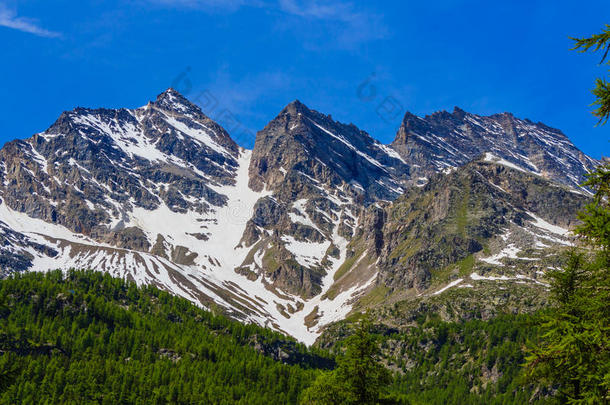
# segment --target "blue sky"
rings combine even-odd
[[[506,111],[562,129],[584,152],[598,158],[610,152],[610,125],[598,128],[588,105],[594,100],[590,92],[596,77],[606,75],[606,69],[597,65],[601,55],[571,52],[569,36],[587,36],[600,30],[610,17],[610,4],[607,0],[573,1],[480,1],[470,0],[361,2],[342,0],[313,1],[285,0],[134,0],[121,2],[105,1],[0,1],[0,78],[2,93],[0,100],[0,143],[29,136],[50,126],[62,111],[77,107],[139,107],[172,85],[203,106],[204,111],[224,125],[243,146],[252,146],[253,135],[294,98],[343,122],[352,122],[383,142],[391,142],[406,110],[422,115],[457,106],[474,113],[487,114]]]

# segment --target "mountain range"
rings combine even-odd
[[[457,108],[420,117],[407,112],[392,144],[383,144],[352,124],[341,123],[294,100],[257,133],[252,151],[238,146],[229,133],[174,89],[169,89],[138,109],[76,109],[62,114],[50,128],[28,139],[8,142],[0,151],[0,277],[19,271],[77,268],[95,269],[142,284],[152,284],[207,308],[216,307],[235,319],[277,329],[311,345],[330,324],[361,310],[372,309],[389,326],[407,323],[423,311],[433,310],[450,319],[487,318],[504,311],[518,312],[538,309],[546,300],[545,270],[562,265],[562,252],[575,242],[569,231],[575,224],[576,213],[590,200],[590,191],[579,186],[598,161],[582,153],[561,131],[506,113],[480,117]]]

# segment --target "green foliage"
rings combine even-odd
[[[347,339],[345,354],[338,359],[339,368],[335,371],[346,386],[348,394],[348,398],[354,398],[352,403],[359,404],[373,404],[378,402],[380,394],[383,389],[390,381],[390,376],[389,372],[379,361],[380,350],[376,341],[370,332],[371,328],[370,318],[365,317],[360,320],[359,325],[354,334]]]
[[[187,301],[151,287],[138,288],[132,284],[102,273],[71,271],[64,276],[59,272],[22,274],[0,281],[0,404],[37,403],[90,403],[119,404],[193,403],[212,404],[279,404],[296,403],[300,392],[313,381],[319,373],[318,366],[326,366],[333,361],[318,351],[312,350],[270,330],[229,320],[198,308]],[[261,346],[289,348],[293,365],[280,363],[254,349],[254,342]]]
[[[353,398],[349,398],[348,392],[343,381],[341,381],[338,373],[334,372],[324,372],[318,376],[313,385],[304,391],[300,403],[304,405],[317,405],[340,404],[353,403]]]
[[[595,172],[591,173],[583,186],[587,186],[596,191],[592,202],[587,205],[583,211],[578,214],[578,218],[583,222],[576,230],[576,233],[582,237],[586,243],[600,249],[602,254],[608,257],[610,242],[610,208],[609,204],[610,194],[610,163],[605,163],[597,167]]]
[[[548,403],[545,391],[539,391],[531,384],[523,384],[520,365],[524,360],[523,346],[527,340],[533,338],[537,333],[536,319],[538,315],[503,315],[487,321],[475,320],[451,323],[445,322],[434,316],[423,316],[418,321],[418,325],[406,331],[389,335],[385,332],[381,337],[385,361],[393,368],[400,371],[392,383],[390,390],[395,395],[403,395],[413,404],[441,405],[450,404],[469,405],[543,404]]]
[[[558,389],[557,397],[562,403],[579,404],[610,404],[610,268],[609,264],[610,240],[610,208],[608,204],[610,171],[610,165],[604,164],[591,174],[586,184],[595,190],[594,199],[579,216],[583,223],[575,231],[593,251],[572,251],[565,269],[548,273],[551,284],[551,292],[555,305],[542,322],[542,335],[533,343],[526,363],[528,377]]]
[[[368,317],[363,317],[360,321],[354,334],[345,341],[345,353],[338,358],[338,367],[334,371],[321,374],[312,386],[304,392],[302,402],[304,404],[318,405],[329,404],[380,404],[382,391],[386,391],[391,380],[391,376],[389,372],[380,361],[380,350],[377,342],[371,332],[371,323]],[[390,398],[386,396],[385,403],[392,403]]]
[[[14,359],[8,355],[0,357],[0,392],[3,392],[11,386],[16,378],[18,373],[18,369],[14,363]]]
[[[422,320],[419,325],[401,333],[376,330],[365,318],[351,338],[337,342],[338,367],[331,371],[334,361],[326,352],[305,347],[282,335],[253,325],[245,325],[200,309],[185,300],[151,287],[138,288],[133,284],[96,272],[71,271],[64,275],[60,272],[22,274],[0,281],[0,404],[29,403],[117,403],[134,404],[167,403],[240,404],[339,404],[368,403],[391,404],[520,404],[528,401],[532,393],[517,384],[519,364],[523,362],[521,347],[536,331],[529,317],[508,316],[485,322],[446,323],[436,319]],[[275,348],[290,352],[289,364],[283,364],[255,350],[254,346]],[[390,377],[382,363],[399,373]],[[497,369],[497,378],[486,375]]]
[[[597,51],[601,50],[604,52],[600,63],[604,63],[610,50],[610,25],[606,25],[604,30],[600,33],[587,38],[570,38],[575,41],[575,45],[573,49],[579,49],[582,53],[590,50]],[[596,81],[596,86],[592,91],[596,98],[596,101],[592,104],[598,106],[592,113],[599,118],[598,124],[605,124],[610,116],[610,83],[603,79],[598,78]]]

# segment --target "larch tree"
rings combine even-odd
[[[580,239],[581,247],[570,252],[565,268],[547,273],[551,283],[551,295],[554,305],[543,318],[542,333],[530,351],[526,364],[527,375],[537,382],[547,385],[556,390],[556,397],[561,403],[578,404],[610,404],[610,182],[610,163],[605,161],[600,164],[583,185],[594,191],[593,200],[578,214],[581,224],[573,231]],[[602,33],[586,38],[574,38],[575,48],[584,51],[603,51],[601,63],[605,63],[610,49],[610,26],[606,25]],[[594,115],[599,118],[598,124],[604,125],[610,116],[610,83],[603,79],[597,79],[593,93],[596,97]]]

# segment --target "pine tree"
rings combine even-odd
[[[604,51],[600,64],[604,63],[610,50],[610,25],[606,25],[604,30],[600,33],[587,38],[572,38],[575,42],[575,47],[572,49],[579,49],[582,53],[591,50],[596,51],[600,50]],[[596,98],[596,101],[592,104],[598,106],[592,113],[599,118],[599,123],[604,124],[610,116],[610,83],[604,79],[598,78],[596,81],[596,86],[592,91]],[[609,60],[606,64],[610,64]]]
[[[328,405],[332,404],[359,405],[364,405],[384,403],[399,403],[391,398],[382,399],[382,395],[387,389],[391,381],[391,374],[379,360],[380,352],[379,346],[371,332],[372,326],[369,316],[365,315],[358,324],[354,334],[347,339],[345,353],[337,359],[338,366],[334,371],[322,373],[316,380],[313,385],[303,393],[301,403],[309,405]]]
[[[392,380],[388,370],[379,362],[380,349],[371,332],[372,325],[368,316],[365,316],[360,322],[354,334],[348,338],[346,352],[339,360],[338,374],[340,379],[343,381],[347,388],[349,398],[354,398],[356,404],[374,404],[378,402],[380,394],[385,386]]]
[[[578,404],[610,404],[610,217],[610,174],[610,164],[606,163],[597,168],[585,184],[595,190],[593,201],[578,215],[583,224],[575,230],[588,250],[570,252],[565,269],[548,273],[551,283],[551,295],[555,305],[543,319],[541,342],[532,348],[526,364],[529,376],[540,382],[548,384],[558,389],[558,397],[563,403]]]
[[[562,402],[574,404],[610,404],[610,164],[606,160],[591,174],[583,185],[595,190],[594,198],[578,216],[582,223],[575,231],[587,249],[583,253],[576,250],[570,253],[565,270],[549,272],[552,297],[556,305],[545,318],[541,342],[532,348],[526,364],[529,376],[558,388],[558,396]],[[602,32],[587,38],[572,38],[575,42],[575,49],[585,52],[590,50],[603,52],[600,64],[606,61],[610,48],[610,24]],[[599,118],[598,124],[605,124],[610,116],[610,83],[598,78],[593,93],[596,97],[594,104],[598,106],[592,113]]]
[[[13,382],[17,377],[17,367],[14,363],[14,359],[10,359],[10,354],[5,354],[0,357],[0,393],[6,390]]]

